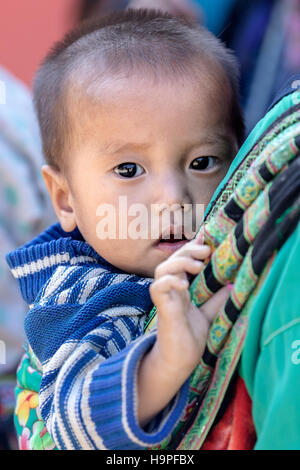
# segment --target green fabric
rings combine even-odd
[[[257,435],[257,441],[255,449],[300,449],[300,410],[299,404],[300,381],[300,302],[299,291],[300,283],[299,279],[300,253],[300,223],[297,229],[283,246],[275,260],[270,272],[252,307],[247,335],[242,356],[240,372],[246,384],[249,393],[252,399],[252,412]]]

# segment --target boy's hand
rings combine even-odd
[[[199,362],[204,352],[209,328],[222,306],[229,296],[230,292],[227,287],[222,288],[208,301],[201,308],[197,308],[191,301],[187,273],[197,275],[203,268],[203,261],[210,253],[210,248],[202,244],[202,237],[188,243],[174,253],[156,268],[153,282],[150,288],[151,297],[156,308],[158,317],[157,338],[152,348],[143,358],[140,365],[138,375],[138,403],[137,410],[139,424],[143,426],[168,404],[191,374]]]
[[[209,246],[203,244],[202,237],[188,243],[178,250],[156,268],[153,282],[150,289],[151,298],[157,309],[158,323],[157,340],[155,346],[159,361],[167,373],[183,374],[187,378],[197,365],[203,354],[207,338],[209,328],[225,301],[229,295],[229,291],[226,287],[222,289],[199,309],[191,301],[187,273],[198,275],[203,268],[203,262],[209,255],[211,251]]]

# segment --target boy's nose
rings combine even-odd
[[[156,183],[156,187],[153,188],[156,203],[166,205],[170,208],[173,206],[176,208],[176,206],[180,206],[184,207],[185,204],[191,204],[191,200],[187,186],[180,175],[175,175],[168,173],[164,178],[160,178]]]

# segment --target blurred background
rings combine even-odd
[[[0,64],[5,67],[30,88],[37,67],[53,43],[81,20],[90,16],[103,15],[115,10],[120,10],[129,6],[138,7],[150,7],[164,9],[171,12],[193,16],[224,41],[237,55],[241,65],[241,93],[249,130],[257,121],[258,114],[262,115],[278,89],[288,76],[299,71],[300,63],[300,0],[294,0],[213,0],[121,0],[42,0],[11,0],[2,3],[0,21]]]
[[[265,113],[279,90],[290,76],[300,72],[300,0],[103,0],[12,0],[1,3],[0,28],[0,347],[0,374],[0,449],[13,449],[22,448],[22,443],[17,443],[14,436],[13,419],[15,372],[22,353],[23,338],[23,320],[27,309],[22,300],[16,285],[5,263],[5,254],[28,241],[56,220],[41,178],[40,168],[43,162],[39,133],[31,100],[32,80],[39,64],[55,41],[59,40],[71,28],[84,19],[131,7],[136,8],[155,8],[190,17],[204,25],[231,48],[239,60],[241,75],[241,101],[245,114],[247,134]]]

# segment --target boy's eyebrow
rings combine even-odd
[[[103,145],[99,151],[103,154],[110,155],[115,154],[126,151],[143,151],[149,149],[151,145],[150,143],[143,143],[131,142],[123,143],[119,141],[113,141],[115,142],[110,142]],[[218,134],[220,135],[216,135],[208,136],[201,140],[188,147],[191,149],[207,144],[212,144],[223,143],[229,146],[233,145],[232,144],[232,139],[228,135],[224,135]]]
[[[228,145],[232,145],[233,141],[232,137],[228,135],[222,134],[215,134],[217,135],[212,135],[204,136],[206,137],[193,145],[192,146],[193,148],[199,146],[207,144],[215,144],[220,143],[220,142]]]
[[[137,151],[141,150],[145,150],[149,148],[151,144],[143,143],[130,142],[126,143],[125,144],[121,142],[115,141],[116,142],[111,142],[103,145],[100,150],[102,154],[115,154],[124,151],[136,150]]]

